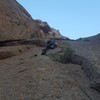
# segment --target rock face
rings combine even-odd
[[[44,36],[42,32],[41,34],[41,31],[38,25],[35,21],[36,20],[33,20],[30,14],[15,0],[0,0],[0,40],[18,39],[28,39],[34,37],[42,37]]]
[[[62,36],[60,32],[59,31],[59,30],[54,29],[56,28],[51,28],[48,23],[44,21],[44,22],[38,19],[34,21],[36,21],[36,24],[37,22],[41,30],[41,33],[45,33],[43,34],[48,38],[52,38],[61,39],[65,39],[69,40],[69,38]]]
[[[32,19],[31,15],[15,0],[0,0],[0,41],[5,40],[23,39],[27,39],[39,37],[37,38],[43,38],[47,36],[48,34],[49,36],[49,32],[54,33],[51,28],[48,24],[47,22],[44,22],[40,20],[36,20]],[[58,34],[57,31],[56,33]]]
[[[51,29],[47,22],[44,22],[39,19],[38,19],[36,20],[35,20],[38,24],[41,29],[44,33],[49,33],[49,32]]]
[[[82,57],[86,59],[83,59],[82,69],[83,69],[85,73],[88,77],[89,78],[91,83],[90,86],[90,87],[95,89],[100,92],[100,52],[99,54],[100,50],[100,42],[99,38],[100,40],[100,35],[98,34],[99,35],[92,36],[88,38],[85,38],[88,40],[73,41],[71,41],[69,42],[71,46],[77,55],[81,56]]]
[[[41,48],[37,47],[33,47],[29,49],[23,54],[21,52],[23,52],[23,48],[25,51],[25,47],[27,50],[27,46],[21,47],[23,46],[19,46],[15,47],[7,47],[0,49],[0,51],[8,48],[8,50],[12,50],[12,52],[19,50],[20,50],[20,54],[21,55],[17,56],[0,61],[0,100],[100,100],[100,94],[94,91],[91,91],[90,87],[89,89],[89,81],[80,68],[81,67],[76,65],[70,64],[64,64],[58,63],[52,60],[47,56],[44,56],[40,55],[36,56],[41,50]],[[59,47],[58,50],[54,49],[54,51],[48,52],[49,54],[53,54],[58,52],[60,49]],[[58,41],[61,42],[61,41],[62,40]]]

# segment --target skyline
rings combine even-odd
[[[55,28],[55,29],[59,30],[62,35],[68,37],[72,39],[76,39],[82,37],[86,37],[98,34],[99,32],[100,34],[100,28],[99,30],[100,22],[100,5],[99,7],[100,1],[98,0],[86,0],[82,1],[78,0],[45,0],[41,1],[37,0],[36,1],[28,0],[29,1],[21,0],[16,0],[29,12],[33,19],[39,19],[43,21],[46,21],[50,26],[51,27]]]

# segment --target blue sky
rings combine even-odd
[[[46,21],[52,27],[59,30],[61,34],[68,37],[72,39],[76,39],[82,37],[86,37],[94,35],[100,33],[100,0],[17,0],[31,15],[33,18],[34,19],[41,19],[42,21]]]

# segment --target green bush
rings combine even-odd
[[[70,48],[67,48],[63,51],[65,52],[61,55],[60,54],[59,61],[59,62],[64,63],[68,63],[72,62],[72,59],[74,55],[74,51]]]

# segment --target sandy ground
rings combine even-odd
[[[23,53],[20,55],[16,56],[3,60],[0,61],[0,100],[100,100],[100,94],[94,90],[90,89],[89,85],[89,81],[88,79],[82,71],[80,66],[71,64],[63,64],[56,62],[53,61],[47,56],[40,55],[41,51],[42,48],[38,47],[33,47],[35,48],[32,48],[28,51]]]

